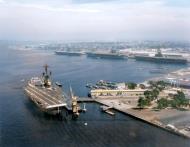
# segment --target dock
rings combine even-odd
[[[102,111],[106,111],[114,107],[110,106],[106,106],[104,105],[99,107],[102,108]]]
[[[111,113],[108,111],[110,111],[109,109],[113,109],[117,111],[132,117],[136,119],[147,123],[158,128],[160,128],[167,131],[172,133],[186,138],[190,138],[190,134],[187,134],[179,130],[173,130],[169,128],[167,128],[167,126],[158,120],[153,117],[149,116],[145,116],[138,112],[137,112],[134,110],[130,108],[124,107],[120,107],[119,105],[115,105],[113,106],[109,104],[111,103],[105,102],[106,101],[99,99],[97,99],[94,101],[100,104],[103,104],[105,108],[109,108],[103,112],[105,112],[111,115],[115,115],[113,114],[110,114],[113,113],[112,110]],[[108,112],[106,112],[107,110]]]
[[[103,110],[102,111],[107,113],[111,115],[115,115],[116,114],[109,109],[112,109],[114,107],[110,106],[103,105],[99,107]]]
[[[95,99],[86,97],[81,97],[77,98],[77,100],[78,103],[89,102],[95,102]]]
[[[105,112],[111,115],[115,115],[115,113],[110,110],[106,110]]]

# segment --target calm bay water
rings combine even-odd
[[[59,81],[64,85],[64,89],[67,93],[70,84],[77,96],[86,96],[87,94],[86,83],[94,83],[100,79],[117,82],[128,81],[141,82],[156,75],[150,75],[149,70],[160,67],[166,68],[171,71],[186,67],[183,65],[168,65],[139,62],[132,60],[112,60],[94,59],[83,56],[79,57],[57,56],[51,51],[35,51],[31,50],[29,51],[13,50],[1,45],[0,64],[0,108],[1,146],[73,146],[100,147],[104,146],[117,147],[121,146],[128,147],[166,147],[170,146],[175,147],[190,147],[190,140],[180,137],[132,118],[126,115],[117,112],[115,117],[110,116],[101,112],[98,104],[86,104],[87,112],[81,115],[77,121],[69,120],[71,121],[60,120],[56,118],[48,116],[43,113],[25,96],[22,88],[24,84],[23,79],[26,80],[33,76],[37,76],[42,73],[42,66],[46,63],[50,65],[53,75],[53,81]],[[83,124],[87,122],[87,127]]]

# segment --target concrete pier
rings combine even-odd
[[[86,97],[81,97],[77,98],[77,100],[78,103],[87,102],[95,102],[95,99]]]
[[[134,118],[145,122],[149,124],[160,128],[175,134],[181,136],[185,137],[190,139],[190,132],[186,132],[183,130],[173,130],[169,128],[167,128],[167,125],[161,122],[157,116],[158,115],[154,115],[152,112],[148,111],[147,112],[133,109],[132,108],[129,104],[121,104],[117,101],[113,101],[102,99],[95,99],[95,102],[105,105],[109,107],[111,107],[117,111],[121,112],[130,116]]]

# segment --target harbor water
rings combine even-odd
[[[170,146],[175,147],[190,147],[190,140],[173,134],[135,119],[121,113],[117,112],[114,117],[100,111],[100,104],[88,103],[86,105],[87,112],[81,114],[78,120],[62,120],[58,118],[47,115],[40,111],[28,98],[24,93],[23,87],[27,80],[34,76],[39,76],[42,72],[42,66],[47,63],[49,65],[53,75],[53,80],[54,82],[58,81],[63,84],[64,91],[69,92],[69,86],[72,86],[75,95],[86,97],[88,91],[85,87],[86,83],[94,83],[100,80],[104,80],[116,82],[128,81],[137,82],[141,82],[155,76],[160,76],[160,74],[152,74],[148,71],[158,68],[164,68],[169,71],[173,71],[190,65],[182,65],[160,64],[136,61],[132,59],[124,60],[99,59],[89,58],[85,56],[56,56],[53,51],[41,50],[23,50],[11,49],[5,44],[1,44],[0,47],[0,127],[0,146],[4,147],[23,146],[41,146],[92,147],[162,147],[166,147]]]

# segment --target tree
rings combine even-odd
[[[157,88],[160,92],[166,88],[162,86],[158,86]]]
[[[150,102],[153,100],[152,91],[146,90],[144,93],[145,98]]]
[[[186,99],[185,95],[182,91],[178,91],[176,95],[175,93],[173,100],[171,100],[171,103],[170,101],[172,107],[176,108],[180,108],[182,106],[187,106],[189,104],[189,100],[187,99]]]
[[[148,81],[148,84],[152,87],[154,87],[158,84],[154,81]]]
[[[172,108],[177,108],[178,106],[177,101],[173,100],[171,100],[170,103]]]
[[[159,85],[164,87],[168,84],[164,81],[162,79],[161,81],[157,81],[157,85]]]
[[[175,96],[181,99],[185,99],[185,94],[181,91],[177,91],[177,94]]]
[[[147,105],[146,104],[144,97],[139,97],[138,102],[138,107],[142,109],[143,108]]]
[[[135,89],[137,86],[137,84],[132,82],[128,83],[127,82],[128,89]]]
[[[189,104],[189,100],[187,98],[186,100],[185,94],[181,91],[177,91],[177,93],[178,94],[174,95],[174,101],[175,101],[174,105],[175,103],[174,107],[178,108],[182,106],[187,106]]]
[[[167,85],[167,83],[161,80],[162,81],[150,81],[148,82],[150,86],[150,87],[155,88],[157,88],[160,92],[161,90],[162,92],[163,88],[164,90]]]
[[[162,97],[159,101],[158,99],[158,103],[156,104],[158,104],[157,108],[160,109],[162,109],[168,107],[169,103],[169,101],[167,99],[163,98]]]
[[[150,96],[151,95],[151,91],[147,90],[145,92],[144,90],[144,95],[146,98]]]
[[[152,99],[157,99],[157,98],[159,94],[159,90],[155,88],[154,88],[151,93],[152,97]]]
[[[166,82],[162,81],[158,81],[157,83],[157,87],[159,91],[161,91],[165,89],[165,88],[168,84]]]
[[[139,84],[139,86],[141,89],[145,89],[147,87],[143,84]]]
[[[138,107],[142,109],[143,108],[146,106],[150,105],[150,100],[149,102],[146,98],[142,97],[139,97],[138,102]]]

